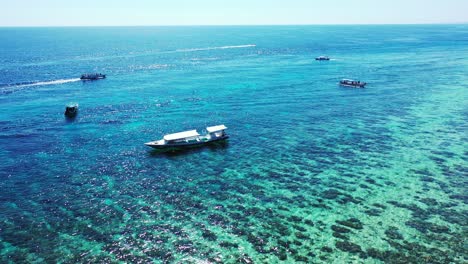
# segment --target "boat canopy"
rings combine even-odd
[[[164,140],[170,141],[173,140],[181,139],[186,138],[199,136],[200,134],[195,130],[189,130],[191,131],[187,131],[171,134],[169,134],[164,136]]]
[[[67,107],[78,107],[78,103],[70,103],[65,106]]]
[[[209,127],[206,128],[207,132],[212,133],[219,131],[221,131],[226,129],[228,128],[224,125],[219,125],[215,126]]]

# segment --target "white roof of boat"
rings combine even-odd
[[[191,131],[187,131],[171,134],[169,134],[164,136],[164,140],[174,140],[186,138],[191,137],[199,136],[199,133],[195,130],[189,130]]]
[[[206,130],[210,133],[211,133],[227,129],[228,128],[224,125],[219,125],[215,126],[207,127]]]

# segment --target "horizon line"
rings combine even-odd
[[[0,28],[52,28],[50,27],[62,28],[71,27],[69,28],[88,27],[221,27],[225,26],[226,27],[243,26],[247,27],[252,26],[371,26],[406,25],[461,25],[468,24],[468,21],[464,22],[445,22],[423,23],[359,23],[351,24],[335,23],[313,24],[179,24],[181,25],[173,24],[149,25],[0,25]]]

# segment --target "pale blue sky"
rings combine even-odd
[[[0,0],[0,26],[102,26],[125,25],[265,25],[288,24],[399,24],[442,23],[468,23],[468,0],[281,0],[163,0],[133,0],[129,1],[117,0]]]

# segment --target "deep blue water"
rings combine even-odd
[[[341,263],[345,261],[371,263],[463,263],[466,259],[467,191],[468,25],[384,26],[279,26],[209,27],[21,28],[0,28],[0,262],[107,262],[260,263],[271,262]],[[161,138],[164,134],[209,126],[225,123],[231,137],[228,142],[191,150],[161,153],[148,148],[142,143]],[[365,89],[342,88],[336,85],[341,78],[355,78],[369,83]],[[68,102],[77,102],[81,106],[77,118],[71,121],[64,118],[63,111]],[[107,80],[83,83],[77,78],[88,71],[108,74]],[[331,61],[321,62],[313,60],[318,55],[331,56]]]

